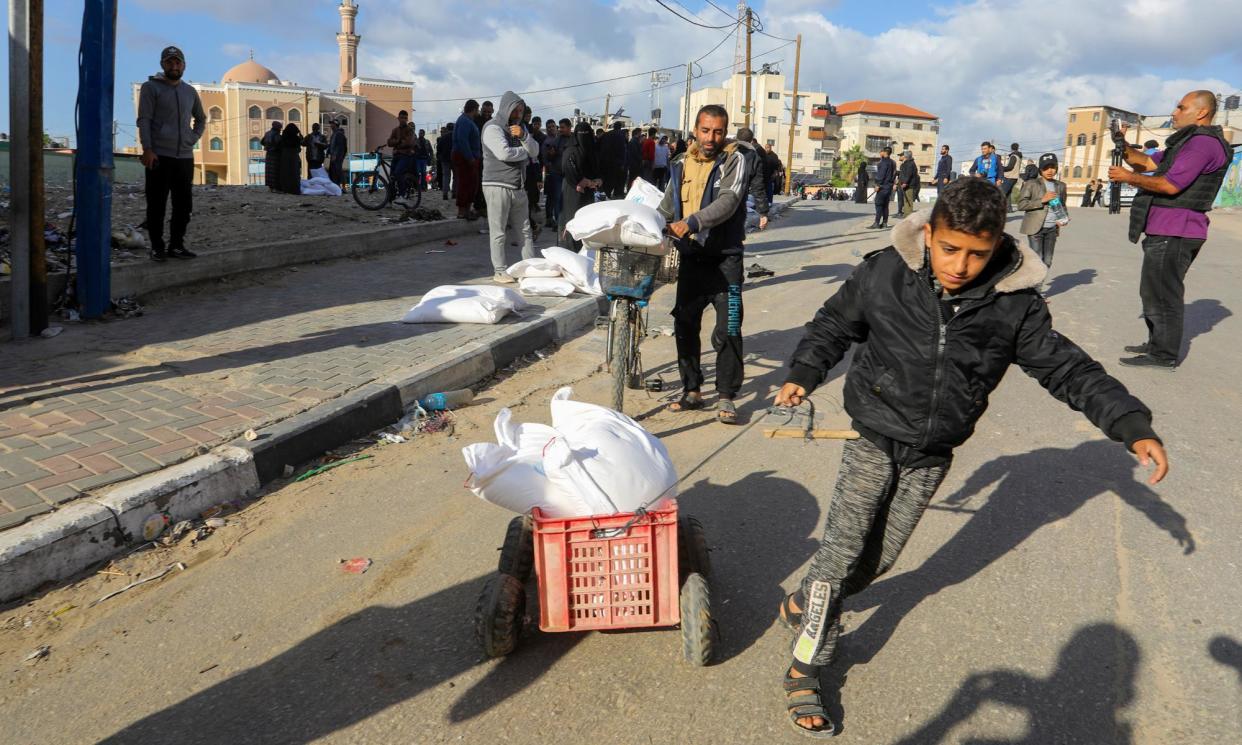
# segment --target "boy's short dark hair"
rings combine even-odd
[[[476,112],[479,108],[479,105],[477,101],[473,99],[470,99],[465,102],[463,109],[464,113],[469,114]]]
[[[988,141],[984,141],[981,143],[981,147],[992,147],[992,144]]]
[[[958,179],[942,189],[934,204],[930,220],[933,229],[943,227],[977,236],[988,235],[998,239],[1003,232],[1007,213],[1007,202],[1002,190],[984,179]]]
[[[571,120],[567,118],[563,118],[559,120],[558,124],[564,126],[568,126],[566,127],[572,126]]]
[[[891,155],[892,151],[890,147],[885,147],[880,150],[881,154],[886,154]]]

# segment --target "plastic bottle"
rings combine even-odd
[[[1059,197],[1055,197],[1048,202],[1048,207],[1051,211],[1058,226],[1065,226],[1070,222],[1070,218],[1066,209]]]
[[[471,389],[458,389],[449,391],[430,394],[419,399],[419,406],[428,411],[434,411],[449,410],[470,404],[475,396]]]

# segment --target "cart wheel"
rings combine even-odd
[[[513,576],[501,573],[489,578],[484,586],[476,608],[475,621],[476,636],[486,657],[502,657],[512,652],[515,648],[524,623],[525,605],[525,591],[522,583]]]
[[[683,579],[691,573],[701,574],[705,579],[712,576],[711,562],[704,530],[700,522],[691,515],[682,515],[678,521],[679,541],[678,539],[680,574]]]
[[[706,579],[698,573],[692,573],[687,576],[680,593],[682,649],[683,659],[694,666],[706,666],[712,659],[716,633],[715,623],[712,618],[710,599],[710,590]]]
[[[523,584],[528,580],[533,566],[534,557],[533,538],[533,518],[529,515],[521,515],[512,519],[508,526],[498,564],[498,572],[514,577]]]

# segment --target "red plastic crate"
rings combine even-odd
[[[677,501],[669,500],[666,508],[650,511],[634,522],[624,534],[611,537],[598,532],[622,528],[634,517],[633,513],[575,518],[545,518],[537,508],[533,511],[535,559],[540,607],[540,629],[544,631],[568,631],[672,626],[680,623],[677,518]]]

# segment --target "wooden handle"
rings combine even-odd
[[[852,430],[811,429],[809,433],[810,439],[859,439],[859,432]],[[795,428],[767,428],[762,431],[765,437],[772,438],[804,438],[808,436],[807,430]]]

